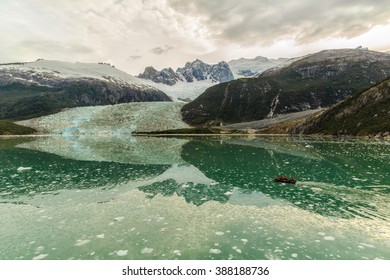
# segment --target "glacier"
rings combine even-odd
[[[191,127],[182,121],[180,111],[184,104],[177,102],[134,102],[124,104],[100,106],[77,107],[65,110],[56,114],[31,119],[17,122],[18,124],[34,128],[42,134],[60,134],[64,136],[70,135],[102,135],[111,136],[129,134],[133,132],[146,132],[186,128]]]

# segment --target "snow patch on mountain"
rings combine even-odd
[[[232,60],[228,62],[228,64],[233,73],[235,79],[245,77],[252,77],[257,75],[268,69],[276,67],[282,67],[290,64],[291,62],[289,58],[268,59],[268,58],[260,56],[256,56],[258,57],[251,59],[241,58],[236,60]]]
[[[201,94],[208,88],[217,84],[218,83],[208,79],[207,80],[195,81],[190,83],[183,81],[178,81],[172,86],[166,84],[160,83],[155,83],[149,80],[144,80],[143,82],[160,90],[170,97],[173,101],[178,102],[189,102],[195,99]]]
[[[117,135],[130,134],[133,132],[146,132],[172,129],[189,128],[187,124],[182,121],[180,111],[184,103],[166,102],[136,102],[116,105],[79,107],[66,110],[56,114],[18,122],[20,124],[25,126],[32,127],[42,133],[52,134],[73,135]]]
[[[50,80],[56,79],[74,79],[89,78],[113,82],[119,84],[124,84],[139,88],[149,88],[154,89],[151,85],[145,85],[142,79],[137,78],[106,63],[85,63],[75,62],[77,63],[52,60],[45,60],[41,59],[34,62],[4,64],[0,65],[1,74],[10,76],[16,79],[30,83],[36,83],[44,85],[50,85]]]

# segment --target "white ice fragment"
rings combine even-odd
[[[221,250],[219,249],[215,249],[211,248],[209,251],[210,254],[220,254],[221,252]]]
[[[323,232],[318,232],[319,235],[325,236],[325,233]]]
[[[23,166],[17,168],[18,173],[19,172],[27,170],[31,170],[33,168],[31,167],[21,167]]]
[[[294,253],[290,255],[294,258],[297,258],[298,256],[298,254],[296,253]]]
[[[118,217],[114,218],[114,221],[121,221],[125,218],[122,216],[120,217]]]
[[[128,250],[119,250],[116,252],[117,256],[126,256],[128,254]]]
[[[99,234],[101,235],[96,235],[96,237],[101,239],[105,238],[105,234]]]
[[[155,250],[152,248],[148,248],[146,247],[142,249],[141,252],[143,254],[149,254],[153,252]]]
[[[370,244],[362,243],[359,244],[365,247],[371,248],[375,248],[375,246]]]
[[[40,246],[38,247],[37,247],[36,251],[39,252],[43,251],[44,250],[44,246]]]
[[[220,236],[224,235],[224,232],[220,231],[218,231],[214,233],[218,236]]]
[[[249,241],[246,239],[241,239],[241,241],[245,244]]]
[[[40,260],[48,256],[48,254],[41,254],[32,258],[34,259],[32,260]]]
[[[233,194],[233,192],[229,191],[227,192],[225,192],[224,195],[229,196]]]
[[[332,236],[325,236],[324,239],[329,241],[333,241],[336,239]]]
[[[178,256],[181,256],[181,251],[179,250],[174,250],[173,253]]]
[[[219,214],[215,217],[220,218],[224,216],[221,214]]]
[[[77,240],[77,241],[74,246],[82,246],[90,242],[92,240]]]

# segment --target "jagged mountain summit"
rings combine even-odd
[[[255,78],[243,78],[209,88],[195,100],[182,108],[183,119],[190,124],[195,125],[233,123],[258,120],[272,117],[278,114],[297,112],[313,109],[328,107],[352,95],[367,89],[390,76],[390,55],[382,52],[377,52],[361,49],[340,49],[336,50],[327,50],[301,58],[287,66],[279,68],[271,68]]]
[[[175,101],[183,101],[188,102],[194,99],[207,89],[209,87],[216,84],[230,81],[234,79],[233,73],[226,62],[222,62],[213,65],[205,63],[198,59],[192,62],[187,62],[184,67],[179,68],[175,71],[171,68],[165,68],[159,71],[150,66],[145,68],[144,72],[138,75],[138,77],[144,79],[144,82],[149,84],[161,90],[171,97]]]
[[[145,84],[142,80],[132,76],[106,63],[78,63],[44,60],[39,60],[29,63],[0,64],[0,119],[24,119],[56,113],[65,108],[85,106],[106,105],[133,102],[158,101],[172,101],[169,97],[163,92],[150,85]]]
[[[178,81],[189,82],[199,81],[210,80],[215,83],[219,82],[220,83],[227,82],[234,79],[233,74],[230,69],[228,64],[223,61],[217,64],[212,65],[204,63],[204,62],[198,59],[192,62],[187,62],[183,68],[179,68],[175,71],[171,68],[165,68],[160,71],[156,70],[151,66],[145,68],[144,72],[138,75],[139,79],[140,78],[151,80],[156,83],[161,83],[172,86]]]

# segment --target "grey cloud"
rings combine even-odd
[[[164,54],[168,52],[174,48],[171,46],[166,45],[162,47],[157,47],[150,50],[150,52],[151,52],[158,55]]]
[[[269,44],[281,38],[292,37],[299,43],[308,43],[327,37],[340,37],[351,38],[364,33],[376,25],[387,24],[390,19],[390,1],[386,0],[331,0],[327,1],[295,0],[288,1],[282,0],[263,1],[253,0],[240,1],[230,0],[204,0],[190,1],[168,0],[170,7],[183,14],[200,18],[202,22],[212,33],[216,40],[229,41],[249,45],[258,42],[265,44]]]
[[[128,57],[127,61],[132,61],[142,58],[142,56],[138,55],[132,55]]]

